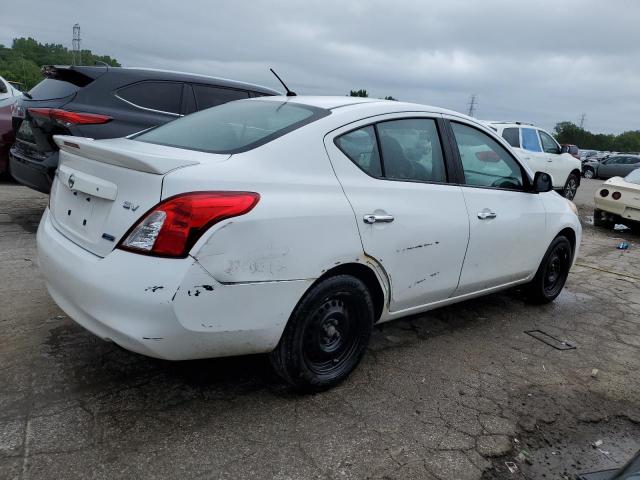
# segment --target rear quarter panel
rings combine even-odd
[[[189,191],[252,191],[260,194],[260,200],[254,209],[246,215],[226,220],[212,227],[194,246],[192,254],[215,279],[222,283],[281,281],[317,278],[330,268],[346,262],[365,262],[353,212],[335,176],[323,145],[323,131],[311,124],[252,151],[231,156],[227,161],[184,168],[167,175],[164,182],[162,198]]]

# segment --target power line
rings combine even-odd
[[[73,37],[72,44],[73,48],[72,52],[73,64],[76,65],[82,65],[81,52],[80,24],[76,23],[73,27]]]
[[[468,115],[471,117],[475,117],[476,110],[477,106],[477,96],[476,94],[472,94],[469,101],[468,106]]]
[[[586,117],[586,113],[582,113],[580,116],[579,121],[579,127],[582,129],[584,129],[584,126]]]

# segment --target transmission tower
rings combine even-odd
[[[468,115],[471,117],[475,117],[476,110],[477,104],[477,96],[476,94],[472,94],[469,101],[468,108]]]
[[[579,123],[579,127],[582,129],[584,129],[584,126],[586,117],[586,113],[582,113],[580,116]]]
[[[74,65],[81,65],[82,61],[81,56],[81,47],[80,28],[80,24],[76,23],[73,27],[73,37],[72,44],[73,48],[72,52]]]

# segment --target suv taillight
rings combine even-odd
[[[105,115],[89,113],[73,112],[60,109],[48,108],[28,108],[28,112],[33,116],[38,117],[46,117],[65,125],[90,124],[103,124],[112,120],[112,117]]]
[[[192,192],[171,197],[163,201],[143,216],[141,220],[132,227],[118,246],[118,248],[137,253],[165,257],[182,258],[186,257],[193,246],[205,231],[213,225],[225,219],[246,214],[253,209],[260,199],[260,194],[252,192]]]

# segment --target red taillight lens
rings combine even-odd
[[[185,257],[199,238],[206,230],[219,221],[248,213],[259,201],[259,194],[252,192],[193,192],[175,196],[163,201],[142,217],[140,221],[132,227],[118,247],[125,250],[157,256],[181,258]]]
[[[621,197],[621,193],[616,191],[617,192],[612,193],[612,198],[615,200],[619,200]]]
[[[607,197],[609,195],[609,191],[606,189],[601,189],[599,193],[601,197]]]
[[[64,124],[103,124],[108,122],[113,119],[106,115],[88,113],[72,112],[60,109],[44,108],[29,108],[28,110],[31,115],[38,117],[46,117]]]

